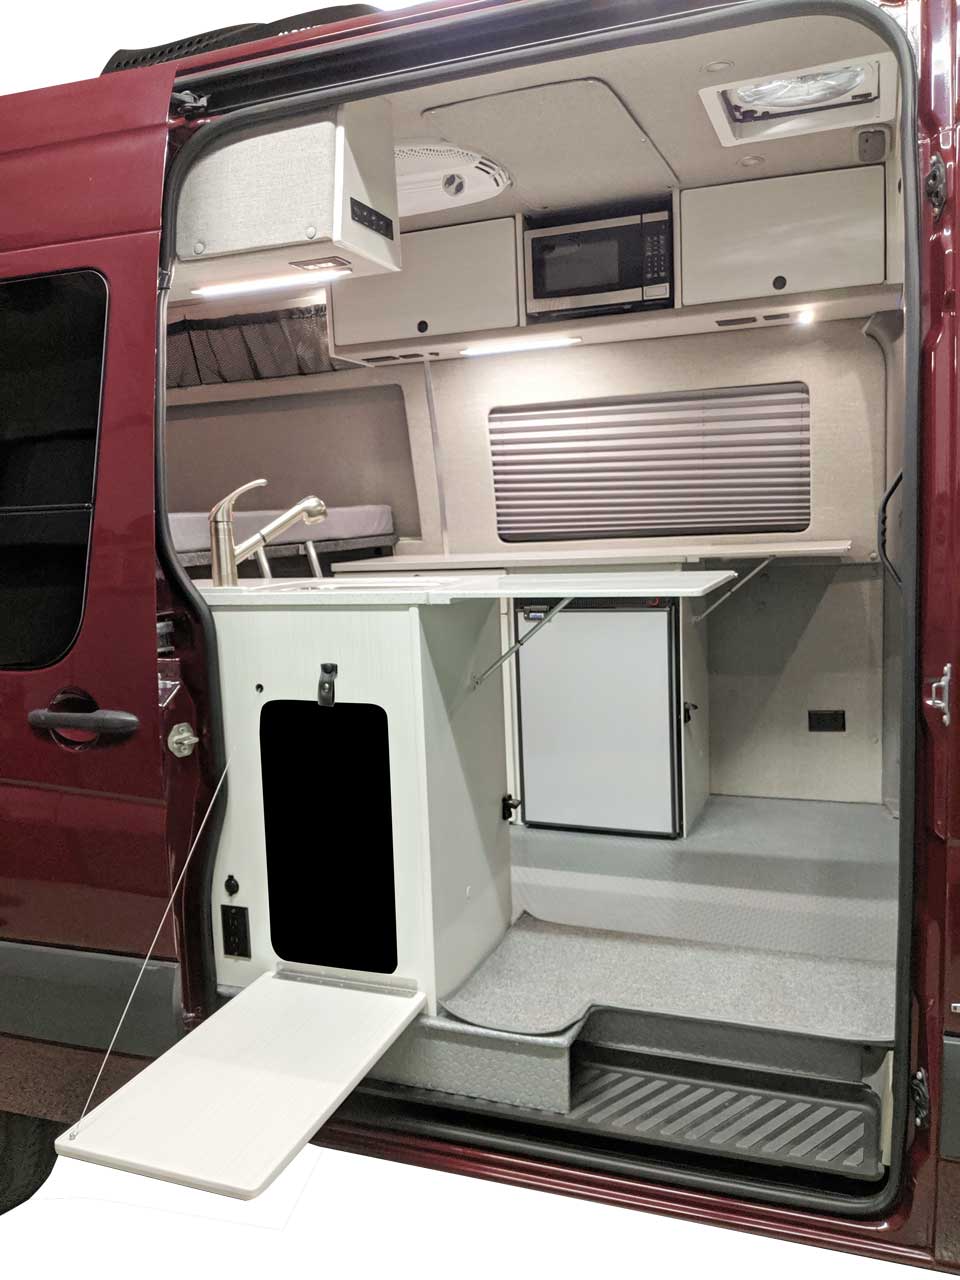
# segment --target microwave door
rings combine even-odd
[[[608,306],[621,306],[643,301],[643,230],[640,217],[603,223],[583,224],[527,233],[526,250],[528,313],[541,314]]]
[[[634,307],[638,304],[669,301],[671,270],[670,254],[671,220],[668,210],[650,214],[529,231],[525,235],[526,298],[528,315]]]

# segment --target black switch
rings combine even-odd
[[[248,908],[239,906],[221,905],[222,929],[225,955],[243,958],[251,958]]]

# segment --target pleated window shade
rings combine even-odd
[[[808,388],[798,382],[677,394],[494,409],[488,416],[499,536],[507,541],[790,532],[804,531],[810,524],[810,413]]]

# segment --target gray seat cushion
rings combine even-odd
[[[393,510],[387,505],[358,505],[328,508],[327,518],[320,523],[309,525],[300,521],[271,542],[279,544],[295,544],[307,541],[324,542],[389,535],[393,533]],[[210,539],[207,512],[180,512],[170,514],[169,519],[175,550],[180,553],[209,551]],[[281,514],[280,510],[234,511],[235,540],[242,542]]]

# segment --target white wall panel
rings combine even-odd
[[[722,794],[879,803],[882,798],[882,585],[879,566],[807,566],[775,564],[747,584],[708,618],[711,710],[711,791]],[[846,732],[809,732],[808,710],[845,710]]]
[[[764,541],[853,540],[852,556],[866,560],[875,552],[875,519],[884,474],[885,430],[884,360],[877,345],[862,335],[859,322],[843,321],[805,328],[792,326],[751,333],[726,333],[440,362],[433,367],[450,554],[485,552],[505,548],[497,533],[495,493],[489,439],[489,414],[510,407],[606,397],[654,395],[795,381],[807,384],[810,397],[812,510],[810,524],[803,534],[763,535]],[[624,549],[633,555],[677,545],[677,537],[613,538],[601,540],[573,539],[524,543],[528,551]],[[683,545],[745,543],[743,535],[683,536]]]

